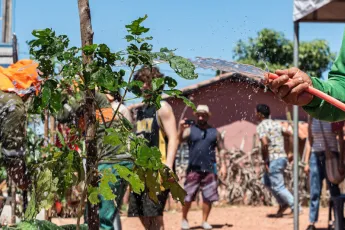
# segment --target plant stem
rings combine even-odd
[[[132,78],[136,67],[136,64],[131,71],[131,73],[128,81],[127,84],[124,94],[121,98],[121,100],[115,111],[115,112],[112,118],[108,127],[107,128],[111,127],[112,124],[120,107],[123,102],[126,95],[128,91],[128,86],[131,81]]]

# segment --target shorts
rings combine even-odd
[[[165,190],[160,193],[157,197],[158,197],[158,203],[156,203],[149,198],[148,193],[144,192],[140,194],[137,194],[133,192],[131,192],[129,200],[128,217],[150,217],[163,216],[163,214],[166,202],[168,198],[169,192],[169,190]]]
[[[190,202],[195,201],[196,195],[200,188],[201,189],[204,203],[205,202],[214,202],[219,200],[218,190],[217,189],[218,185],[217,180],[217,175],[211,172],[189,172],[187,175],[184,188],[187,193],[186,197],[185,198],[185,202]]]

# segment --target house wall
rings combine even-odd
[[[209,123],[221,131],[226,131],[225,136],[225,143],[227,148],[237,148],[242,146],[244,151],[248,151],[252,148],[253,142],[253,136],[256,132],[255,127],[256,127],[255,108],[257,104],[262,103],[267,104],[271,110],[271,117],[274,119],[286,120],[286,111],[290,111],[292,115],[292,106],[287,105],[276,97],[270,91],[264,92],[264,89],[259,89],[252,85],[241,82],[237,82],[231,79],[227,79],[208,86],[198,88],[190,95],[195,105],[202,104],[208,105],[212,114]],[[186,107],[182,100],[175,98],[169,98],[168,101],[172,107],[177,121],[181,118],[195,119],[191,108],[187,108],[184,115],[183,112]],[[307,115],[301,108],[299,111],[299,119],[303,121],[307,121]]]

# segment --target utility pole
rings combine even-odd
[[[12,39],[12,0],[2,0],[2,43],[11,43]]]

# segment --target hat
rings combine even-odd
[[[209,112],[209,107],[206,105],[198,105],[196,111],[194,113],[195,115],[199,113],[206,113],[210,116],[212,115],[210,111]]]

